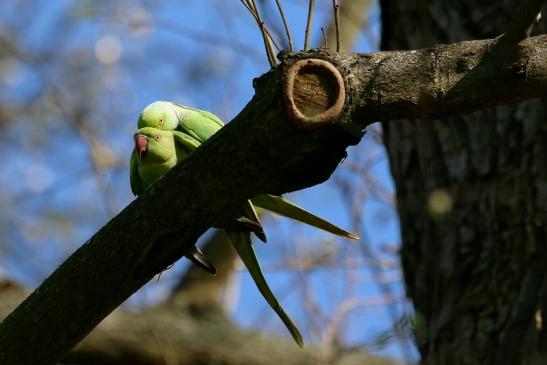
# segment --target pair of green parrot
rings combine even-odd
[[[221,119],[209,112],[191,108],[165,101],[157,101],[147,106],[140,115],[138,121],[138,129],[134,136],[135,147],[132,153],[130,163],[130,181],[133,194],[139,195],[177,164],[185,158],[215,133],[225,125]],[[225,229],[232,244],[251,275],[257,287],[267,302],[282,320],[298,345],[303,346],[303,339],[298,329],[279,303],[269,287],[260,267],[251,242],[250,232],[266,243],[266,237],[254,206],[262,208],[337,235],[357,240],[358,237],[303,209],[281,196],[265,194],[256,196],[245,202],[239,209],[238,216],[227,222],[223,222],[220,226]],[[195,245],[191,252],[186,255],[192,262],[213,275],[217,272],[214,267]]]

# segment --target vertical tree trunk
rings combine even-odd
[[[543,334],[538,328],[545,284],[547,207],[547,109],[545,100],[534,100],[525,103],[437,120],[417,120],[392,122],[384,126],[385,140],[397,189],[397,198],[403,236],[402,258],[408,295],[412,298],[418,315],[425,321],[415,329],[423,364],[519,364],[542,363],[546,359],[541,351]],[[506,0],[495,1],[447,0],[381,0],[383,33],[382,49],[403,49],[427,47],[434,44],[492,37],[502,34],[519,2]]]

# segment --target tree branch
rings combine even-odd
[[[245,199],[261,193],[279,194],[311,186],[326,180],[346,155],[346,147],[359,142],[364,127],[374,121],[421,117],[439,117],[547,95],[547,35],[530,38],[517,63],[501,68],[489,51],[494,40],[472,41],[420,50],[347,55],[321,50],[305,53],[280,55],[283,63],[255,81],[256,95],[236,118],[108,223],[68,259],[0,325],[0,361],[3,365],[18,364],[52,364],[59,360],[117,306],[160,271],[180,258],[206,229],[225,218]],[[339,115],[332,115],[332,106],[341,90],[319,63],[310,68],[303,67],[295,78],[294,88],[284,88],[284,74],[298,60],[311,57],[330,61],[340,73],[345,84],[345,104]],[[292,100],[307,121],[320,121],[328,123],[317,129],[304,131],[295,127],[286,114],[285,100]],[[295,93],[291,99],[282,91]],[[325,112],[330,118],[320,118]]]
[[[531,98],[547,96],[547,34],[529,38],[529,42],[522,46],[518,55],[509,63],[499,61],[502,56],[491,50],[496,40],[482,40],[462,42],[449,45],[439,45],[421,50],[380,52],[364,55],[351,55],[344,63],[354,65],[350,82],[350,89],[359,91],[355,102],[353,120],[364,121],[368,124],[374,121],[386,121],[410,118],[441,118],[448,115],[470,112],[489,107],[507,104]]]

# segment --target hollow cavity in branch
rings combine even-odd
[[[332,122],[336,120],[343,108],[345,101],[345,88],[343,79],[336,67],[329,62],[319,59],[304,59],[296,62],[286,70],[283,94],[284,104],[290,120],[298,127],[304,129],[315,129]]]

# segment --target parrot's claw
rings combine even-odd
[[[266,242],[267,240],[265,233],[261,224],[243,216],[241,216],[236,219],[238,222],[243,224],[249,228],[249,231],[254,233],[262,242]]]
[[[216,275],[216,269],[205,256],[201,250],[196,246],[194,246],[192,251],[191,253],[186,255],[187,258],[194,263],[194,264],[208,273],[212,275]]]

